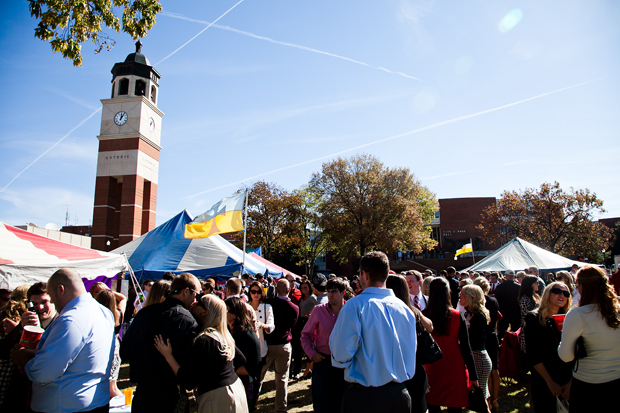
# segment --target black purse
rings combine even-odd
[[[587,353],[585,347],[583,336],[580,336],[577,340],[575,346],[575,361],[574,372],[577,372],[578,370],[579,363],[579,359],[583,358],[587,356]]]
[[[468,409],[472,411],[483,413],[487,412],[488,407],[481,387],[473,387],[469,392],[469,404]]]
[[[431,364],[441,359],[443,355],[438,345],[430,333],[426,332],[419,319],[416,322],[417,348],[417,354],[416,354],[418,363],[423,364]]]

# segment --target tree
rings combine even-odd
[[[324,229],[321,216],[318,210],[320,201],[313,192],[304,187],[302,189],[294,191],[294,194],[300,197],[302,202],[298,210],[299,223],[298,230],[302,231],[297,238],[301,241],[296,247],[294,251],[298,259],[298,263],[305,268],[305,272],[310,279],[314,274],[314,264],[316,260],[321,254],[325,253],[329,244],[327,233]]]
[[[275,184],[259,181],[249,189],[247,208],[248,212],[247,233],[247,244],[255,247],[262,246],[263,256],[270,261],[276,254],[288,252],[292,248],[302,243],[299,236],[302,232],[300,228],[302,227],[298,212],[303,200],[297,195],[291,194]]]
[[[594,214],[605,212],[602,201],[588,189],[578,191],[571,188],[569,193],[562,190],[558,182],[552,183],[543,183],[539,189],[528,188],[521,192],[505,191],[494,206],[489,206],[483,213],[481,223],[478,227],[486,241],[490,243],[504,243],[513,238],[518,237],[557,254],[592,259],[603,249],[607,249],[613,232],[607,227],[593,219]]]
[[[147,32],[155,25],[157,13],[163,11],[159,0],[29,0],[31,15],[40,20],[35,32],[35,37],[45,41],[49,41],[54,52],[60,52],[64,58],[71,60],[75,66],[80,66],[82,62],[81,48],[83,43],[91,40],[96,46],[95,53],[99,53],[105,46],[109,50],[116,42],[102,32],[102,24],[117,32],[122,31],[129,34],[134,40],[146,36]],[[122,23],[116,15],[122,8]]]
[[[418,251],[436,245],[430,237],[431,229],[429,225],[438,206],[435,195],[422,185],[407,168],[387,168],[376,158],[370,155],[359,155],[347,159],[339,158],[331,162],[323,164],[321,172],[313,174],[308,188],[320,202],[318,211],[322,218],[321,224],[327,234],[331,248],[339,262],[346,262],[349,258],[362,255],[373,249],[389,252],[413,250]]]

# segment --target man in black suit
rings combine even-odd
[[[500,312],[503,317],[498,324],[498,337],[501,341],[510,324],[510,330],[514,332],[520,328],[521,324],[520,307],[519,308],[518,298],[520,287],[514,280],[515,275],[513,270],[507,270],[505,274],[505,281],[498,286],[495,290],[495,298],[499,305]]]
[[[448,281],[450,289],[451,301],[452,307],[456,309],[457,308],[457,304],[459,300],[459,292],[460,294],[459,285],[459,280],[455,279],[456,271],[454,267],[451,266],[446,269],[446,277]]]
[[[415,270],[409,270],[406,274],[406,280],[408,285],[411,303],[415,307],[419,309],[420,311],[424,311],[426,308],[428,300],[428,296],[423,295],[421,291],[421,286],[423,279],[423,277],[421,273]]]

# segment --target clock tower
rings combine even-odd
[[[96,178],[91,247],[103,251],[114,249],[127,243],[147,232],[155,227],[156,207],[161,129],[161,122],[164,114],[157,106],[160,75],[141,52],[142,44],[139,40],[136,44],[136,52],[128,55],[124,62],[116,63],[112,69],[112,87],[110,99],[102,99],[102,112],[100,133],[97,137],[99,144]]]

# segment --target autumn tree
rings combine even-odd
[[[270,261],[276,254],[288,252],[292,248],[298,246],[302,241],[299,237],[301,233],[301,222],[299,218],[299,209],[303,201],[298,195],[292,194],[275,184],[262,181],[258,181],[249,188],[247,208],[248,212],[247,230],[247,244],[256,247],[262,246],[263,256]]]
[[[407,168],[387,168],[376,158],[370,155],[358,155],[347,159],[339,158],[331,162],[324,163],[321,171],[312,175],[308,188],[320,202],[318,211],[322,218],[322,225],[337,259],[343,263],[352,257],[362,255],[371,250],[382,250],[388,252],[413,250],[420,251],[424,248],[432,247],[435,243],[430,237],[431,229],[429,225],[438,206],[435,195],[422,185]]]
[[[588,189],[564,191],[558,182],[551,183],[543,183],[539,189],[528,188],[523,191],[505,191],[495,205],[489,206],[483,213],[481,223],[478,227],[484,239],[490,243],[504,243],[513,238],[518,237],[560,255],[592,259],[603,249],[607,249],[613,232],[604,225],[594,220],[595,214],[604,212],[603,201]]]
[[[49,41],[54,52],[60,52],[64,58],[71,60],[75,66],[80,66],[82,62],[81,48],[83,43],[91,41],[96,45],[95,53],[99,53],[104,47],[110,49],[116,42],[101,31],[104,26],[118,33],[122,31],[130,35],[134,40],[146,36],[148,30],[152,29],[156,21],[156,15],[163,10],[159,0],[29,0],[29,7],[31,15],[40,21],[35,29],[35,37],[45,41]],[[122,12],[121,19],[116,15]]]
[[[297,216],[300,222],[296,229],[300,232],[295,239],[301,241],[295,246],[294,251],[299,264],[305,268],[308,276],[312,277],[314,273],[314,264],[316,260],[321,254],[325,253],[329,244],[327,234],[323,227],[322,217],[319,212],[320,200],[315,193],[305,187],[294,192],[294,194],[300,197],[302,201],[298,208]]]

